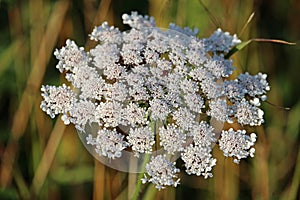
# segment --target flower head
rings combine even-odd
[[[180,180],[177,173],[181,170],[175,167],[177,158],[182,157],[187,174],[194,174],[205,178],[212,177],[212,169],[217,163],[211,152],[217,143],[226,157],[234,157],[234,162],[238,163],[243,158],[254,155],[254,144],[257,136],[253,133],[248,135],[245,130],[220,130],[214,123],[236,122],[235,126],[260,126],[264,121],[260,102],[266,100],[266,94],[270,89],[266,74],[259,73],[253,76],[246,72],[235,77],[233,61],[225,56],[235,46],[241,42],[236,36],[218,29],[208,38],[198,38],[198,29],[182,28],[171,22],[169,29],[161,29],[157,27],[153,17],[139,15],[136,11],[122,16],[123,24],[128,25],[131,29],[127,31],[120,31],[117,27],[111,26],[106,22],[94,28],[90,36],[97,44],[88,51],[76,45],[75,41],[67,40],[65,46],[60,49],[55,50],[54,54],[58,60],[57,68],[63,74],[70,85],[54,86],[42,86],[41,90],[43,99],[40,106],[42,110],[53,118],[60,113],[65,124],[73,124],[83,138],[84,144],[101,162],[103,157],[122,165],[128,165],[131,159],[136,159],[139,166],[142,160],[147,161],[147,156],[151,157],[150,162],[146,164],[146,173],[143,179],[143,183],[152,182],[159,190],[169,186],[177,186]]]

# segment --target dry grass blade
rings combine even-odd
[[[203,2],[202,0],[198,0],[201,5],[204,9],[213,23],[217,28],[221,28],[221,24],[219,20],[214,16]]]
[[[227,59],[233,55],[235,53],[241,50],[247,46],[254,41],[255,42],[268,42],[281,44],[288,45],[296,45],[296,43],[288,42],[283,40],[273,39],[253,38],[255,39],[251,39],[247,41],[241,43],[232,48],[225,56],[226,60]]]
[[[97,160],[95,160],[94,179],[94,194],[94,199],[101,200],[105,199],[104,198],[105,188],[105,166]]]
[[[102,24],[103,20],[109,18],[106,16],[111,16],[114,14],[110,13],[109,14],[111,4],[111,0],[107,0],[105,1],[101,1],[95,16],[93,20],[92,25],[95,26]],[[89,40],[87,41],[85,46],[88,47],[89,47],[92,42],[93,41]]]
[[[9,47],[8,47],[0,53],[0,77],[3,74],[8,67],[11,62],[12,62],[14,58],[15,57],[11,55],[16,55],[16,51],[21,48],[22,44],[22,40],[17,40],[12,43],[11,43]]]
[[[168,5],[170,5],[170,1],[168,0],[151,0],[153,1],[149,1],[149,14],[154,17],[155,17],[157,24],[162,25],[163,25],[165,18],[164,13],[165,15],[165,10],[169,9],[168,8]]]
[[[65,126],[61,120],[58,120],[56,123],[54,128],[51,134],[46,147],[43,153],[43,155],[39,165],[34,176],[31,187],[31,191],[34,195],[38,195],[42,187],[49,170],[53,160],[55,156],[55,154],[60,142],[63,135],[64,129],[65,131]]]
[[[282,196],[282,199],[292,200],[297,198],[297,193],[299,193],[300,179],[300,147],[298,151],[297,162],[295,168],[295,170],[291,185],[289,187]]]
[[[268,42],[281,44],[290,45],[296,45],[296,43],[284,41],[285,40],[273,39],[269,39],[259,38],[255,38],[257,39],[252,39],[252,41],[261,42]]]
[[[102,23],[105,18],[106,20],[106,18],[109,13],[109,9],[111,5],[111,0],[107,0],[105,1],[101,1],[95,17],[93,23],[93,25],[96,25]]]
[[[249,17],[248,19],[241,30],[239,36],[241,36],[244,32],[250,23],[253,19],[254,18],[255,12],[253,12]]]
[[[29,189],[20,170],[21,169],[17,168],[14,171],[14,179],[18,188],[18,190],[20,194],[21,199],[28,199],[30,198],[30,194]]]
[[[24,91],[18,108],[14,116],[11,130],[11,134],[10,139],[8,143],[2,158],[1,175],[1,186],[6,187],[11,180],[12,176],[12,171],[16,155],[18,151],[18,141],[20,137],[24,134],[33,104],[32,95],[37,93],[40,87],[46,68],[47,62],[49,61],[51,54],[45,54],[45,52],[52,52],[53,49],[60,30],[61,29],[63,20],[69,5],[68,1],[62,1],[56,3],[53,9],[53,13],[50,18],[45,34],[40,44],[40,48],[38,54],[31,71],[28,79],[26,87]]]

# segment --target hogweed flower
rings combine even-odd
[[[90,39],[96,41],[97,45],[88,51],[82,47],[78,47],[74,41],[67,40],[66,45],[54,53],[58,61],[57,67],[60,72],[65,74],[66,80],[70,82],[70,86],[41,86],[42,96],[41,109],[53,118],[60,113],[65,124],[74,124],[84,144],[96,158],[108,158],[106,164],[117,169],[119,165],[113,165],[114,161],[121,159],[122,165],[126,165],[134,159],[138,162],[142,160],[147,162],[147,155],[151,157],[150,161],[144,165],[147,169],[138,169],[138,173],[145,171],[143,183],[152,182],[159,190],[168,186],[177,186],[180,180],[178,174],[180,170],[176,166],[176,160],[180,157],[184,163],[186,173],[208,178],[213,176],[212,170],[217,161],[212,154],[213,147],[217,144],[226,157],[233,157],[235,163],[239,163],[241,159],[254,156],[256,133],[247,134],[245,130],[221,130],[211,122],[216,121],[220,124],[227,122],[240,124],[241,126],[260,126],[264,121],[263,112],[260,108],[261,102],[266,100],[266,93],[270,90],[266,74],[259,73],[253,76],[248,73],[241,74],[236,77],[231,76],[234,70],[233,61],[225,56],[234,46],[242,42],[235,36],[218,29],[208,38],[197,38],[198,29],[183,28],[171,23],[169,29],[160,29],[156,27],[154,18],[140,15],[136,12],[122,15],[123,23],[131,27],[130,31],[123,32],[105,22],[90,33]],[[130,168],[125,169],[130,172]]]

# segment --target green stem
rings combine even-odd
[[[142,182],[141,178],[142,180],[144,173],[140,173],[138,177],[137,183],[134,194],[132,198],[132,200],[137,200],[139,196],[140,191],[141,191]],[[150,154],[145,154],[143,163],[142,168],[143,169],[145,169],[146,165],[148,162],[150,158]]]
[[[134,194],[132,200],[137,200],[139,196],[141,189],[142,184],[142,180],[141,180],[143,177],[144,173],[140,173],[138,177],[137,183]],[[146,165],[150,159],[150,154],[146,154],[145,153],[143,162],[142,167],[142,169],[145,169],[146,167]],[[150,124],[153,129],[155,136],[157,132],[156,121],[151,120]]]

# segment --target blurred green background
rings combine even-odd
[[[245,41],[252,38],[280,39],[298,43],[295,45],[255,42],[233,55],[234,63],[239,72],[249,71],[252,75],[260,71],[268,74],[271,90],[268,95],[268,103],[263,103],[266,124],[252,130],[258,133],[255,158],[241,161],[240,165],[233,164],[231,159],[225,159],[217,149],[213,155],[219,159],[213,170],[214,177],[208,180],[202,178],[181,173],[181,184],[177,189],[171,188],[156,192],[151,185],[147,191],[142,191],[144,199],[300,199],[299,185],[300,179],[300,154],[299,150],[300,136],[300,13],[300,1],[296,0],[252,0],[222,0],[216,1],[202,0],[102,0],[67,0],[63,1],[45,0],[0,0],[0,155],[1,159],[0,174],[0,199],[128,199],[135,187],[136,175],[119,172],[104,166],[88,154],[78,138],[74,127],[65,127],[60,120],[52,120],[38,108],[41,101],[40,90],[41,84],[60,84],[64,80],[55,67],[57,62],[53,55],[54,50],[64,45],[67,38],[74,40],[81,46],[91,48],[94,44],[88,41],[88,35],[95,26],[107,21],[123,30],[121,14],[134,10],[154,16],[159,27],[167,27],[171,21],[180,25],[200,28],[199,37],[207,37],[218,27],[231,33],[237,33],[239,38]],[[250,23],[246,23],[252,13],[255,13]],[[289,107],[289,111],[281,107]]]

